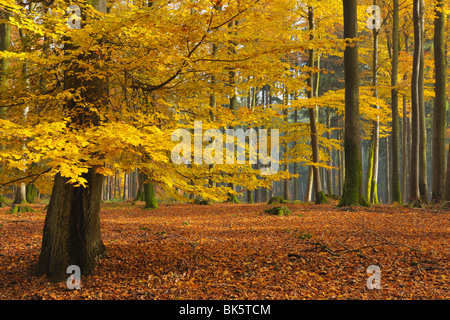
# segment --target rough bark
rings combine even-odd
[[[40,276],[45,274],[49,276],[52,282],[62,281],[68,277],[66,270],[69,265],[79,265],[82,274],[89,274],[94,268],[99,258],[105,253],[106,249],[102,241],[100,231],[100,204],[103,176],[95,173],[93,168],[83,176],[88,182],[88,188],[76,187],[68,183],[68,178],[63,178],[60,174],[56,175],[43,230],[42,248],[39,259],[34,271],[34,275]]]

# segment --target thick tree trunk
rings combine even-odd
[[[360,137],[359,110],[359,83],[358,60],[358,48],[356,42],[346,44],[344,55],[345,91],[345,123],[344,142],[345,164],[345,179],[342,198],[338,206],[350,206],[354,204],[369,205],[363,195],[362,180],[361,141]],[[357,0],[343,0],[344,14],[344,39],[354,39],[358,36],[357,29]]]
[[[20,204],[27,203],[26,200],[26,184],[22,183],[17,187],[15,195],[13,202],[13,204]]]
[[[98,259],[105,253],[106,249],[102,241],[100,231],[100,204],[103,176],[95,173],[93,168],[88,170],[90,171],[82,176],[88,181],[88,187],[75,187],[68,183],[68,178],[63,178],[60,174],[56,175],[43,231],[42,250],[34,272],[36,276],[47,274],[53,282],[61,281],[68,278],[66,270],[69,265],[76,265],[80,267],[82,274],[89,274],[96,265]]]
[[[435,7],[434,34],[434,52],[435,74],[435,99],[433,117],[433,142],[432,146],[433,150],[432,167],[432,198],[435,202],[445,199],[445,177],[444,173],[446,169],[445,163],[446,159],[445,151],[446,147],[445,143],[446,139],[445,133],[446,125],[446,66],[445,43],[445,23],[444,0],[437,0]],[[447,171],[447,178],[449,173]]]

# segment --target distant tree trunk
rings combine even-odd
[[[391,178],[390,176],[391,176],[390,156],[389,143],[389,136],[386,136],[385,140],[386,152],[386,203],[390,203],[391,201],[391,192],[390,188],[391,184],[390,182]]]
[[[289,95],[288,89],[285,85],[284,92],[284,102],[285,106],[284,111],[284,121],[288,122],[288,117],[289,117],[288,113]],[[284,179],[283,184],[283,198],[288,201],[290,200],[289,193],[289,179]],[[285,158],[286,158],[284,165],[284,170],[289,172],[289,163],[287,157],[288,143],[286,143],[283,148]],[[287,132],[283,133],[287,135]]]
[[[327,167],[326,171],[327,191],[328,196],[333,194],[332,173],[332,169]],[[326,123],[327,129],[331,129],[330,109],[328,106],[326,109]],[[329,158],[328,162],[328,166],[331,167],[332,165],[332,155],[331,148],[327,146],[327,153]],[[332,138],[328,130],[326,133],[326,138],[328,139]]]
[[[313,173],[312,166],[309,166],[308,169],[307,179],[305,191],[304,202],[308,202],[312,201],[312,196],[313,178]]]
[[[22,204],[27,203],[26,198],[26,184],[22,183],[17,187],[13,203],[14,204]]]
[[[26,187],[26,202],[29,203],[34,203],[36,198],[38,194],[38,190],[34,184],[27,184]]]
[[[217,96],[215,92],[211,92],[210,94],[209,101],[209,105],[211,109],[210,112],[210,117],[211,121],[215,121],[215,115],[213,110],[215,110],[217,106]],[[212,45],[212,56],[213,58],[217,55],[218,47],[214,42]],[[212,74],[210,78],[211,84],[214,87],[217,83],[217,79],[216,75]],[[216,182],[211,179],[210,178],[209,185],[212,187],[216,187]],[[213,163],[209,165],[209,169],[211,173],[213,172],[214,168],[214,163]]]
[[[392,185],[392,201],[400,204],[402,200],[401,195],[399,165],[399,122],[398,99],[398,91],[397,87],[398,69],[399,43],[399,7],[398,0],[393,0],[393,14],[392,51],[392,62],[391,87],[392,131],[392,179],[391,177]]]
[[[407,107],[406,98],[404,94],[402,97],[403,104],[403,108],[402,141],[402,169],[401,184],[402,200],[406,202],[407,194],[407,173],[408,163],[407,159],[408,151],[408,128],[409,124],[406,107]]]
[[[137,169],[131,173],[131,178],[130,182],[131,186],[130,191],[131,189],[129,196],[131,199],[135,199],[137,194]]]
[[[344,141],[345,163],[345,179],[342,197],[339,206],[350,206],[354,204],[369,205],[363,195],[362,180],[361,141],[360,137],[359,110],[359,82],[358,59],[358,50],[357,43],[347,43],[345,48],[344,55],[345,91],[345,124]],[[344,16],[344,39],[354,39],[358,37],[357,28],[357,0],[343,0]]]
[[[345,167],[343,151],[338,149],[337,153],[338,163],[338,196],[342,196],[343,191],[343,187],[345,172]],[[343,126],[342,122],[343,122],[342,116],[338,116],[338,125],[342,130],[338,130],[337,135],[338,140],[341,141],[343,140],[343,134],[342,134]]]
[[[144,201],[144,186],[145,174],[140,171],[138,171],[138,181],[137,194],[135,198],[135,201]]]
[[[230,99],[229,107],[232,111],[234,113],[237,109],[237,100],[235,84],[236,71],[234,70],[230,70],[229,73],[229,83],[230,87],[232,87],[234,92],[231,94]],[[228,195],[228,202],[236,203],[240,203],[239,202],[236,195],[230,192]],[[230,45],[229,50],[230,54],[235,54],[236,52],[235,48],[234,47],[235,43],[231,42],[230,41],[231,47]],[[227,184],[229,188],[234,191],[235,189],[234,183],[231,182]],[[238,22],[236,21],[231,21],[228,26],[231,28],[234,24],[235,25],[237,26]]]
[[[413,62],[411,86],[411,105],[412,112],[411,119],[412,123],[411,128],[412,137],[411,141],[410,164],[410,191],[409,200],[410,204],[416,205],[420,201],[419,180],[419,133],[420,129],[419,118],[419,77],[421,64],[420,63],[420,55],[422,44],[420,16],[421,16],[420,4],[421,0],[414,0],[413,5],[414,40],[414,47]]]
[[[95,267],[98,259],[105,253],[106,249],[102,242],[100,228],[100,207],[103,179],[103,175],[96,173],[95,168],[91,168],[81,176],[87,181],[87,187],[75,187],[58,173],[55,177],[51,196],[44,224],[41,253],[34,271],[35,276],[48,275],[53,282],[67,279],[66,269],[70,265],[76,265],[80,267],[82,274],[89,274]],[[107,104],[108,94],[108,83],[104,78],[80,79],[78,75],[83,74],[84,62],[88,61],[93,64],[101,58],[97,53],[92,52],[85,54],[81,54],[77,59],[73,59],[67,67],[64,79],[64,88],[75,90],[81,87],[86,87],[85,91],[80,91],[82,105],[72,99],[67,102],[65,109],[71,112],[71,130],[82,130],[87,126],[97,126],[100,121],[97,115],[84,107],[84,103],[92,104],[101,109]],[[106,12],[106,0],[87,1],[101,12]],[[65,51],[77,50],[72,44],[66,42]]]
[[[446,147],[445,143],[446,141],[445,131],[446,127],[446,69],[445,38],[445,23],[444,0],[437,0],[435,6],[434,35],[434,53],[435,75],[435,99],[433,116],[433,120],[432,169],[432,197],[433,201],[439,201],[445,198],[445,173],[446,168],[445,163],[446,159],[445,155]]]
[[[123,198],[122,196],[123,201],[126,201],[128,198],[128,186],[127,182],[128,182],[127,176],[128,176],[126,172],[124,172],[124,176],[123,191]]]

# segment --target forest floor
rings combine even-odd
[[[108,252],[91,274],[81,277],[81,290],[69,290],[64,282],[51,284],[45,276],[37,278],[30,275],[40,252],[45,213],[44,205],[32,205],[36,212],[7,214],[7,208],[0,208],[0,299],[283,299],[450,299],[449,262],[450,218],[449,211],[436,206],[428,209],[414,209],[396,205],[374,205],[369,208],[337,208],[335,204],[322,205],[304,204],[285,204],[294,213],[286,216],[267,215],[264,211],[274,205],[260,204],[220,204],[204,205],[182,204],[161,204],[158,209],[144,211],[142,203],[107,203],[102,205],[101,226],[103,240]],[[371,265],[377,265],[381,271],[381,289],[368,289],[367,281],[370,276],[366,269]]]

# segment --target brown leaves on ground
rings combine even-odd
[[[271,205],[217,204],[206,206],[183,204],[161,205],[159,209],[143,210],[142,205],[122,204],[103,204],[101,217],[103,240],[108,250],[108,256],[101,261],[92,273],[81,278],[81,290],[68,290],[65,282],[51,284],[46,277],[31,277],[32,268],[37,261],[40,250],[45,211],[42,205],[33,205],[37,212],[18,214],[7,214],[5,209],[0,209],[0,299],[449,299],[449,238],[450,224],[448,211],[416,209],[382,205],[365,208],[337,208],[333,205],[285,204],[293,213],[287,216],[274,216],[263,213]],[[378,265],[381,270],[381,290],[367,288],[368,265]]]

